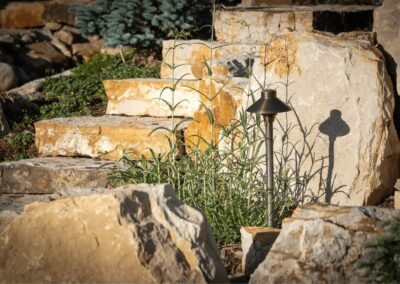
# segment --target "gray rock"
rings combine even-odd
[[[109,162],[90,159],[66,158],[57,157],[55,158],[36,158],[11,162],[6,162],[0,163],[0,193],[16,193],[20,194],[25,193],[35,194],[52,193],[68,188],[75,187],[107,187],[108,183],[107,176],[110,171],[117,168],[117,164]]]
[[[4,63],[0,62],[0,92],[6,91],[11,89],[15,87],[17,84],[17,78],[15,73],[13,67],[6,63]]]
[[[51,31],[57,31],[61,29],[62,28],[62,24],[55,22],[47,22],[45,25],[45,27]]]
[[[0,138],[7,134],[10,130],[10,128],[7,120],[3,112],[3,110],[1,102],[0,103]]]
[[[400,214],[400,210],[372,207],[343,207],[323,205],[307,205],[296,209],[291,218],[284,219],[282,230],[265,259],[251,276],[249,284],[260,283],[365,283],[364,272],[360,267],[360,263],[366,254],[365,243],[370,239],[383,233],[385,229],[382,225],[396,215]]]

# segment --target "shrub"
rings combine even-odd
[[[81,30],[82,34],[86,36],[96,34],[101,35],[105,40],[106,45],[113,47],[120,47],[124,45],[130,45],[142,47],[160,47],[163,39],[172,38],[173,32],[180,30],[195,31],[199,28],[211,22],[211,1],[195,0],[128,0],[124,1],[102,0],[98,0],[94,5],[84,5],[73,6],[72,9],[76,16],[76,24]]]
[[[367,250],[367,255],[361,266],[366,270],[366,278],[369,283],[400,283],[400,216],[396,216],[390,223],[386,223],[383,225],[387,226],[385,234],[374,239],[368,242],[366,246]]]

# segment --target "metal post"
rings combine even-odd
[[[267,191],[268,203],[267,214],[268,212],[267,221],[267,226],[273,227],[274,213],[274,208],[273,204],[274,198],[274,179],[273,172],[274,168],[273,167],[273,123],[275,116],[273,115],[264,115],[264,120],[266,132],[266,168],[268,181],[267,182]]]

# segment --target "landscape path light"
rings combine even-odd
[[[278,100],[276,90],[270,89],[261,91],[261,98],[248,108],[247,111],[251,113],[257,113],[262,115],[264,119],[265,127],[265,132],[266,156],[266,161],[267,191],[268,202],[267,205],[267,224],[269,227],[273,227],[274,215],[274,204],[273,200],[274,198],[273,155],[273,123],[275,116],[279,113],[291,111],[291,107],[279,99]]]

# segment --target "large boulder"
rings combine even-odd
[[[262,283],[365,283],[364,272],[360,267],[360,263],[366,255],[365,245],[368,240],[382,234],[385,230],[382,224],[400,213],[399,210],[371,207],[342,207],[323,205],[309,205],[296,209],[292,217],[284,220],[281,231],[264,261],[258,267],[251,277],[249,284]]]
[[[12,219],[0,233],[0,279],[4,282],[56,282],[97,283],[101,282],[126,283],[159,283],[163,282],[186,283],[227,282],[227,275],[219,258],[217,248],[209,226],[203,214],[178,200],[171,185],[131,185],[111,190],[83,192],[75,191],[72,196],[49,202],[38,202],[28,205],[20,215]]]
[[[288,169],[288,176],[294,176],[292,186],[300,201],[317,200],[340,205],[351,205],[376,204],[392,193],[398,175],[399,155],[399,142],[393,121],[394,95],[390,78],[386,72],[384,56],[368,40],[350,39],[318,33],[302,32],[287,32],[271,39],[261,50],[254,63],[251,89],[259,91],[261,86],[276,89],[279,97],[291,104],[293,111],[277,117],[275,140],[278,158],[288,162],[275,164],[284,172]],[[252,103],[250,98],[244,108]]]

